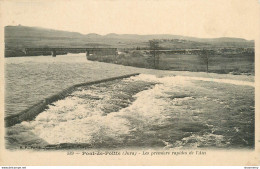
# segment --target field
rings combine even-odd
[[[254,56],[247,56],[239,54],[237,55],[226,56],[220,55],[215,55],[209,56],[209,62],[208,66],[209,72],[220,73],[229,73],[238,74],[245,73],[254,74]],[[207,65],[201,56],[195,55],[162,55],[164,56],[160,57],[159,69],[177,70],[194,71],[204,71],[204,73],[207,69]]]
[[[148,54],[143,51],[131,51],[127,53],[122,53],[117,56],[111,56],[113,55],[105,56],[97,56],[93,55],[88,57],[89,60],[96,61],[126,65],[127,66],[131,66],[147,68],[153,68],[163,70],[185,71],[200,72],[207,72],[207,65],[205,60],[202,56],[193,54],[167,54],[163,53],[156,56],[158,58],[155,63],[152,55]],[[224,73],[239,74],[254,74],[254,55],[238,54],[232,54],[228,55],[210,55],[208,61],[208,72],[226,74]]]

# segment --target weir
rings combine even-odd
[[[46,109],[48,105],[58,100],[64,99],[66,97],[71,93],[77,89],[78,87],[92,85],[100,83],[114,80],[118,79],[129,78],[129,77],[139,75],[139,73],[133,73],[135,74],[131,74],[120,76],[104,79],[96,81],[92,81],[84,83],[76,84],[63,90],[60,92],[44,99],[44,100],[39,101],[39,102],[27,109],[17,114],[5,117],[4,122],[5,120],[5,125],[6,127],[10,127],[23,121],[30,121],[34,119],[35,117]]]

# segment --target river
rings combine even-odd
[[[132,147],[143,148],[177,148],[190,147],[195,148],[199,147],[222,148],[254,148],[254,77],[241,75],[237,76],[231,75],[222,75],[210,73],[183,72],[165,71],[144,69],[105,63],[88,61],[84,54],[71,54],[54,57],[49,56],[5,58],[5,104],[6,116],[18,113],[39,101],[64,89],[75,84],[133,73],[142,73],[137,76],[85,87],[81,87],[64,99],[53,103],[33,120],[7,128],[7,148],[30,146],[41,148],[51,145],[59,149],[80,147],[89,148],[128,148]]]

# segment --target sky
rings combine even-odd
[[[259,27],[259,0],[165,0],[89,0],[18,0],[1,0],[2,22],[3,26],[10,25],[34,26],[60,30],[79,32],[85,34],[91,33],[104,34],[112,33],[125,34],[168,34],[190,36],[203,38],[226,37],[238,37],[252,40],[256,38]]]

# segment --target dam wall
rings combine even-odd
[[[114,80],[119,79],[127,78],[133,76],[139,75],[139,73],[133,73],[135,74],[131,74],[120,76],[114,77],[100,80],[87,82],[85,83],[80,83],[67,88],[58,93],[44,99],[40,101],[34,105],[27,109],[17,114],[5,117],[4,122],[5,120],[5,126],[8,127],[9,127],[22,122],[23,121],[29,121],[33,120],[36,116],[45,110],[48,106],[50,104],[58,100],[64,99],[67,96],[74,91],[79,87],[83,86],[92,85],[105,82]]]

